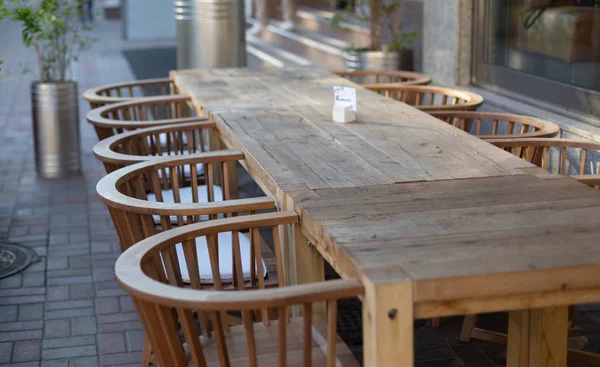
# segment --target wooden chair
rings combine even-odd
[[[459,111],[441,111],[439,112],[430,112],[431,115],[447,123],[479,137],[485,140],[492,139],[539,138],[549,138],[557,136],[560,131],[559,126],[549,121],[531,117],[520,115],[501,113]]]
[[[206,118],[197,117],[194,109],[191,104],[191,97],[184,95],[174,95],[176,96],[154,97],[150,97],[106,105],[92,110],[88,112],[86,117],[89,123],[93,125],[100,141],[119,133],[141,128],[189,122],[207,121]]]
[[[159,79],[154,79],[140,80],[122,83],[104,85],[86,90],[83,94],[83,98],[90,103],[91,110],[108,104],[123,102],[131,100],[135,98],[143,97],[164,96],[171,94],[177,94],[175,86],[172,80],[168,78],[163,78]]]
[[[360,366],[336,332],[337,300],[356,297],[364,293],[362,285],[356,280],[337,280],[286,287],[283,278],[278,289],[266,289],[259,280],[257,290],[245,290],[239,285],[235,291],[222,291],[219,284],[215,284],[216,290],[204,290],[200,276],[204,270],[198,268],[196,259],[199,255],[195,250],[194,243],[203,236],[209,244],[210,271],[215,279],[220,279],[219,269],[216,265],[220,246],[220,233],[233,232],[233,238],[242,231],[250,233],[256,239],[260,229],[267,229],[273,234],[277,265],[282,270],[283,259],[279,227],[298,222],[298,215],[292,211],[230,218],[194,224],[165,232],[142,241],[124,252],[117,261],[115,268],[117,278],[122,287],[131,294],[154,351],[159,366],[179,367],[196,366]],[[183,287],[174,254],[177,250],[183,253],[191,275],[190,287]],[[289,318],[289,309],[297,305],[302,307],[303,317]],[[242,325],[232,326],[226,321],[231,314],[241,315]],[[238,246],[234,243],[234,266],[239,270],[241,266]],[[256,269],[261,272],[260,252],[254,241]],[[326,303],[327,314],[326,321],[314,310]],[[241,271],[236,271],[237,285],[242,283]],[[254,316],[256,310],[263,315],[261,323]],[[263,316],[268,314],[274,315],[273,319]]]
[[[104,164],[107,174],[121,168],[133,164],[152,160],[158,157],[171,156],[179,156],[188,154],[208,152],[208,138],[216,127],[214,121],[203,121],[190,123],[174,124],[141,129],[115,135],[100,141],[93,148],[94,155]],[[203,174],[203,165],[199,165],[196,170],[199,175]],[[184,176],[188,177],[191,173],[187,168]]]
[[[524,138],[520,139],[507,139],[489,140],[489,142],[514,154],[519,157],[531,162],[548,171],[571,177],[587,185],[600,189],[600,143],[576,140],[543,138],[539,139],[531,138]],[[506,334],[476,327],[478,315],[474,314],[465,316],[460,337],[460,341],[467,342],[472,338],[481,339],[497,343],[506,344],[507,340]],[[588,364],[600,366],[600,355],[584,351],[569,348],[567,355],[569,360],[582,362]],[[570,308],[570,319],[572,320],[573,309]]]
[[[253,214],[259,210],[275,210],[274,200],[266,197],[236,200],[232,198],[228,177],[232,166],[227,164],[244,158],[242,153],[237,151],[217,151],[212,153],[192,154],[183,156],[155,158],[149,161],[130,165],[110,173],[99,181],[97,188],[98,195],[108,208],[117,232],[122,252],[150,236],[172,228],[206,221],[217,218],[236,216],[243,213]],[[257,281],[268,287],[276,287],[280,283],[273,252],[262,239],[259,246],[262,268],[261,274],[250,268],[250,261],[255,255],[253,248],[256,239],[240,234],[238,238],[232,238],[230,234],[219,235],[219,241],[231,243],[235,240],[241,251],[244,267],[245,287],[256,287]],[[221,270],[221,278],[217,281],[227,289],[233,289],[236,280],[232,263],[232,247],[220,247],[218,264]],[[142,363],[148,367],[153,356],[147,343],[144,347]],[[202,274],[202,282],[208,287],[218,284],[210,272]],[[219,166],[222,176],[223,188],[215,184],[214,173]],[[190,283],[190,274],[185,265],[179,270],[184,282]],[[198,170],[199,165],[203,166],[206,173],[204,185],[200,185]],[[199,242],[197,245],[201,253],[207,253],[207,244]],[[192,174],[186,175],[186,171]]]
[[[399,83],[391,83],[387,84],[367,84],[363,87],[388,97],[406,103],[426,112],[447,111],[475,111],[484,102],[483,97],[470,92],[442,87],[432,86],[425,86],[407,85]]]
[[[490,140],[491,143],[512,153],[550,172],[572,177],[585,184],[600,189],[600,143],[580,140],[562,139],[503,139],[501,140]]]
[[[427,75],[414,72],[404,71],[387,71],[379,70],[381,71],[369,70],[360,70],[356,71],[350,71],[336,72],[335,74],[350,80],[355,83],[363,85],[366,84],[389,83],[400,83],[406,85],[428,85],[431,81],[431,77],[427,76]]]

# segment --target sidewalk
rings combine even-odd
[[[0,280],[0,367],[7,365],[29,367],[140,366],[143,331],[130,298],[119,287],[114,278],[114,263],[119,255],[117,237],[107,210],[96,197],[95,185],[104,174],[103,166],[92,156],[92,148],[97,141],[95,133],[84,117],[88,107],[84,100],[80,101],[82,155],[84,175],[65,181],[41,181],[35,175],[29,93],[29,85],[34,76],[19,74],[20,64],[35,66],[34,53],[22,46],[19,26],[4,22],[0,27],[0,58],[5,60],[0,81],[0,241],[20,244],[33,248],[43,259],[22,273]],[[494,366],[503,364],[504,347],[486,342],[475,341],[469,344],[459,344],[458,339],[462,318],[442,319],[442,328],[436,329],[426,326],[417,329],[415,337],[417,366]],[[100,41],[73,66],[73,76],[79,83],[80,94],[88,87],[136,79],[121,51],[125,48],[147,47],[153,43],[147,41],[135,43],[120,41],[120,22],[101,21],[93,25],[95,37]],[[597,351],[600,340],[600,306],[593,305],[580,308],[576,319],[579,330],[589,336],[590,346]],[[356,349],[360,354],[360,319],[354,318],[358,313],[349,306],[347,312],[339,312],[345,329],[339,333],[357,342]],[[490,315],[481,322],[506,327],[506,315]]]

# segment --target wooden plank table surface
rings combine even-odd
[[[567,304],[600,301],[600,225],[600,193],[569,178],[552,175],[481,140],[402,103],[385,99],[356,85],[359,102],[357,123],[341,124],[331,122],[332,85],[350,85],[348,81],[309,67],[256,72],[242,69],[181,71],[171,73],[180,92],[189,93],[198,109],[215,119],[223,143],[244,152],[246,169],[266,193],[276,198],[280,209],[298,211],[302,222],[289,230],[288,258],[291,281],[300,283],[323,280],[323,257],[344,277],[359,277],[365,286],[363,317],[366,366],[410,366],[413,362],[413,319],[505,310],[510,310],[508,366],[566,366]]]

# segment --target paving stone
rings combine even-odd
[[[36,304],[23,304],[19,306],[19,312],[18,321],[28,321],[43,320],[43,311],[44,303],[38,303]]]
[[[0,343],[0,364],[7,364],[11,362],[12,358],[12,356],[13,342],[2,342],[4,343]]]
[[[90,268],[92,265],[91,261],[91,257],[88,255],[80,255],[78,256],[70,256],[69,259],[69,266],[71,269],[75,269]]]
[[[96,334],[97,332],[96,317],[79,317],[71,319],[71,334],[75,336],[76,335],[85,335]]]
[[[28,330],[26,331],[20,331],[0,332],[0,342],[15,341],[27,340],[42,339],[42,330]]]
[[[22,274],[15,274],[6,278],[0,279],[0,289],[2,289],[17,288],[21,286],[22,276]]]
[[[94,268],[93,273],[94,281],[102,282],[106,281],[110,281],[116,279],[115,274],[114,267],[110,267],[112,268]]]
[[[70,285],[70,298],[73,300],[94,298],[96,296],[93,284],[76,284],[74,285]]]
[[[5,305],[25,304],[42,303],[46,300],[44,295],[34,295],[32,296],[26,296],[8,297],[4,297],[0,298],[0,306]]]
[[[16,321],[18,316],[18,305],[8,305],[6,306],[0,306],[0,322],[7,322]]]
[[[88,308],[69,309],[65,310],[47,311],[44,314],[45,319],[49,320],[54,319],[69,318],[85,316],[94,316],[94,311],[93,307],[86,307]]]
[[[129,296],[124,296],[119,298],[120,300],[120,308],[122,312],[137,312],[135,305],[133,302],[132,298]]]
[[[59,360],[46,360],[41,362],[41,367],[69,367],[69,359],[63,359]]]
[[[62,301],[69,300],[70,298],[69,292],[69,288],[68,284],[63,286],[55,286],[47,287],[46,301],[51,302]]]
[[[96,339],[95,335],[83,335],[85,336],[63,337],[65,338],[44,339],[43,344],[43,349],[49,349],[70,347],[90,345],[96,345]]]
[[[42,357],[45,359],[61,359],[74,357],[95,356],[97,353],[95,344],[88,346],[83,346],[63,348],[47,349],[42,350]]]
[[[25,321],[23,322],[18,322],[0,323],[0,332],[12,331],[25,330],[34,330],[43,328],[43,321]]]
[[[100,333],[106,333],[122,331],[139,330],[144,328],[139,320],[133,320],[135,321],[122,322],[110,323],[98,324],[98,329]]]
[[[144,343],[145,336],[145,332],[142,330],[136,330],[130,331],[125,332],[126,343],[128,351],[142,351]]]
[[[120,353],[114,354],[100,355],[100,366],[112,366],[121,365],[129,363],[140,363],[141,359],[141,352],[136,352],[134,353]]]
[[[13,362],[25,362],[38,361],[40,358],[41,340],[29,340],[27,341],[19,341],[15,342],[13,350]]]
[[[0,367],[38,367],[40,366],[40,362],[27,362],[23,363],[15,363],[4,365],[0,365]]]
[[[87,276],[92,274],[92,272],[91,268],[78,268],[74,269],[70,269],[56,270],[48,271],[48,278],[57,278],[72,277],[76,277]]]
[[[95,305],[96,315],[111,314],[118,313],[120,309],[118,297],[105,297],[101,298],[95,298]]]
[[[58,285],[84,284],[89,284],[93,283],[92,275],[88,275],[86,276],[63,277],[59,278],[50,278],[47,280],[47,284],[51,286]]]
[[[1,297],[26,296],[39,295],[43,295],[47,292],[45,287],[29,287],[27,288],[21,288],[7,289],[3,290],[0,294]]]
[[[81,357],[77,358],[71,358],[70,363],[71,361],[71,363],[70,367],[95,367],[99,366],[99,362],[97,357]],[[141,365],[137,364],[139,365],[135,367],[139,367]]]
[[[118,333],[109,333],[101,334],[97,335],[98,351],[100,355],[105,354],[110,354],[115,353],[126,352],[127,350],[125,342],[124,334],[120,332]]]
[[[93,306],[93,300],[70,300],[72,301],[50,302],[46,303],[46,311],[72,309],[91,307]]]
[[[67,337],[71,335],[70,324],[70,319],[61,319],[57,320],[51,320],[45,321],[44,338],[52,338]]]
[[[99,324],[114,323],[125,322],[134,320],[138,320],[138,316],[137,313],[133,312],[128,312],[130,313],[122,313],[106,315],[100,315],[98,316],[98,320]]]

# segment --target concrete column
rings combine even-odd
[[[464,85],[470,83],[472,46],[471,48],[473,19],[472,14],[473,0],[425,0],[424,4],[423,43],[423,71],[433,78],[434,83],[449,85]]]

